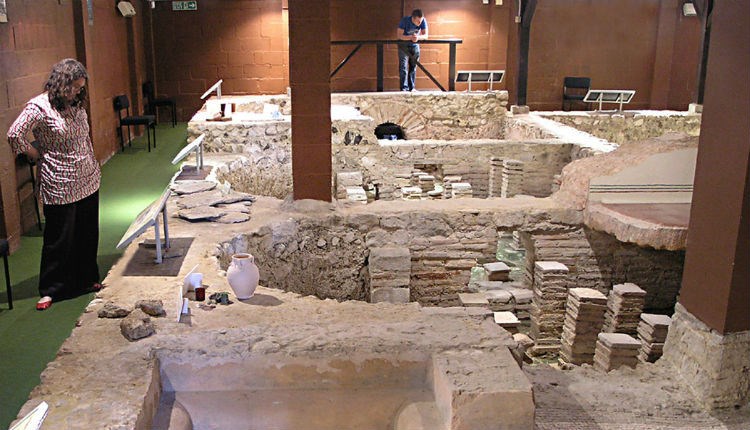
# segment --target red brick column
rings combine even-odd
[[[290,76],[292,111],[292,152],[293,196],[295,200],[308,199],[331,201],[331,172],[332,168],[331,151],[330,84],[330,0],[289,0]]]

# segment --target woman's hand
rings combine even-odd
[[[35,148],[33,146],[29,146],[29,147],[24,153],[29,160],[29,161],[34,162],[35,162],[39,159],[40,155],[39,151]]]

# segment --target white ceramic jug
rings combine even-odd
[[[259,270],[255,264],[253,255],[246,253],[240,253],[232,255],[232,261],[227,270],[227,280],[238,300],[248,299],[252,297],[259,281]]]

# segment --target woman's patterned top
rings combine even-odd
[[[31,145],[27,138],[28,132],[32,132],[39,145],[40,158],[38,162],[39,170],[39,190],[42,203],[52,205],[60,205],[76,202],[92,194],[99,189],[101,174],[100,167],[95,157],[90,137],[86,110],[80,107],[71,107],[62,112],[58,111],[51,106],[47,94],[44,93],[29,100],[21,113],[8,130],[8,140],[16,155],[25,152]]]

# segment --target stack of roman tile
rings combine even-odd
[[[638,358],[642,361],[647,362],[654,362],[662,356],[664,343],[665,343],[669,327],[672,321],[670,317],[665,315],[651,314],[642,313],[641,320],[637,331],[641,346]]]
[[[560,358],[566,362],[578,365],[586,363],[592,364],[598,336],[604,324],[604,315],[607,308],[607,297],[598,291],[587,288],[571,288],[566,303],[566,311],[561,340]]]
[[[458,182],[452,183],[451,196],[453,198],[469,198],[473,197],[473,193],[471,184],[467,182]]]
[[[608,371],[616,369],[622,366],[635,367],[638,362],[638,351],[640,347],[640,342],[631,336],[623,333],[599,333],[594,356],[594,367],[599,370]]]
[[[429,192],[434,190],[434,185],[435,179],[433,175],[423,174],[418,176],[417,186],[419,186],[422,190],[426,197]]]
[[[548,261],[535,261],[531,321],[530,336],[535,342],[535,349],[540,351],[553,352],[559,349],[562,330],[565,317],[565,308],[568,292],[568,274],[569,270],[563,263]]]
[[[512,197],[518,194],[521,194],[523,190],[523,182],[524,164],[522,161],[509,159],[504,159],[503,162],[501,192],[501,197]]]
[[[502,183],[503,178],[502,174],[503,168],[503,159],[499,157],[491,157],[490,161],[489,182],[488,197],[501,197]]]
[[[514,313],[507,311],[496,311],[498,312],[493,312],[494,322],[512,334],[518,333],[518,329],[520,325],[520,321],[519,320]]]
[[[607,304],[608,308],[605,317],[605,325],[603,331],[613,333],[623,333],[636,336],[638,326],[645,301],[646,292],[634,284],[630,283],[621,284],[615,285],[609,295],[609,299]]]
[[[401,187],[402,199],[407,200],[422,200],[422,188],[415,186]]]
[[[336,172],[336,198],[341,199],[347,198],[348,194],[348,187],[357,187],[362,188],[363,182],[363,175],[361,171],[350,171],[346,172]]]
[[[503,262],[497,261],[495,262],[483,264],[483,267],[488,281],[501,281],[506,282],[510,280],[510,267]]]
[[[462,182],[462,177],[458,175],[446,175],[443,179],[443,189],[444,187],[443,196],[444,199],[448,199],[452,198],[452,183]]]
[[[371,248],[368,260],[369,264],[370,286],[370,302],[375,303],[379,302],[402,303],[408,303],[410,299],[411,255],[409,248],[384,247],[382,248]]]
[[[359,186],[360,187],[346,187],[346,200],[353,201],[365,204],[368,202],[367,194],[363,187]]]

